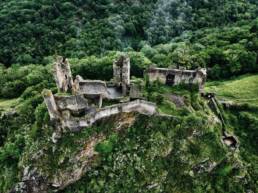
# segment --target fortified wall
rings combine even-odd
[[[150,102],[149,102],[137,99],[139,100],[132,101],[127,103],[122,103],[102,108],[94,112],[90,113],[85,116],[81,118],[72,117],[67,117],[66,119],[62,120],[62,126],[66,128],[68,128],[73,131],[77,131],[79,128],[83,128],[88,127],[95,123],[97,121],[104,118],[109,117],[113,115],[124,113],[136,112],[141,114],[150,115],[154,115],[156,112],[156,105]]]
[[[122,56],[117,60],[113,62],[113,73],[114,77],[112,81],[107,82],[99,80],[84,80],[81,76],[77,75],[75,79],[73,80],[68,60],[61,57],[59,57],[55,63],[53,72],[58,90],[60,94],[54,94],[49,90],[45,89],[42,93],[49,112],[50,118],[62,128],[64,129],[68,128],[72,131],[77,131],[82,128],[89,127],[98,120],[107,117],[117,114],[122,113],[137,112],[142,114],[151,115],[156,114],[156,105],[147,101],[141,100],[141,94],[137,86],[130,82],[130,59],[126,56]],[[103,99],[121,101],[127,100],[129,102],[118,102],[118,104],[102,108]]]
[[[44,90],[43,93],[44,100],[47,106],[51,120],[55,120],[63,129],[67,128],[73,131],[79,130],[84,127],[88,127],[98,120],[109,116],[125,112],[136,112],[148,115],[152,115],[156,113],[156,105],[152,103],[142,100],[142,95],[137,85],[133,84],[130,78],[130,58],[126,56],[122,56],[113,62],[113,79],[109,81],[93,80],[86,80],[78,75],[73,79],[68,60],[62,57],[58,57],[55,63],[53,72],[57,87],[60,94],[54,94],[49,90]],[[186,84],[198,84],[200,89],[203,89],[207,76],[206,69],[188,70],[161,68],[149,68],[146,72],[151,82],[158,80],[163,83],[171,86],[183,83]],[[117,104],[102,108],[103,100],[113,100],[117,101]]]
[[[50,117],[53,120],[59,121],[61,128],[68,128],[72,131],[77,131],[82,128],[89,127],[97,121],[103,118],[122,113],[136,112],[147,115],[154,115],[156,112],[156,104],[139,99],[125,103],[119,103],[114,105],[101,108],[97,108],[89,105],[87,101],[83,95],[77,95],[62,97],[58,96],[54,96],[51,91],[47,90],[43,90],[43,95],[49,111]]]
[[[147,75],[150,81],[150,82],[159,81],[164,84],[171,86],[177,85],[180,84],[195,84],[199,85],[199,90],[203,89],[206,81],[207,75],[206,69],[203,68],[195,70],[172,69],[167,68],[149,68],[146,72]]]

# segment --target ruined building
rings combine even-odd
[[[54,65],[54,77],[56,82],[57,88],[58,88],[60,92],[67,92],[72,90],[73,82],[72,75],[71,71],[70,66],[68,63],[67,59],[66,59],[62,57],[58,57],[57,60]]]
[[[164,84],[171,86],[181,84],[197,84],[198,86],[201,91],[204,87],[206,81],[207,75],[206,69],[189,70],[179,69],[159,68],[149,68],[146,72],[150,82],[159,81]]]
[[[112,81],[90,80],[84,80],[81,76],[77,75],[74,81],[73,79],[68,61],[68,60],[58,56],[58,58],[54,65],[54,75],[57,86],[62,95],[58,94],[54,95],[50,90],[45,90],[42,92],[50,117],[60,128],[65,129],[67,128],[73,131],[76,131],[89,126],[98,120],[113,115],[125,112],[125,113],[132,112],[138,112],[144,114],[151,115],[156,113],[156,105],[147,101],[141,100],[141,94],[137,86],[130,81],[130,59],[126,56],[122,56],[117,60],[113,62],[113,71],[114,77]],[[102,108],[103,99],[108,100],[117,101],[116,104]],[[126,102],[120,102],[122,101],[128,101]]]
[[[78,75],[73,79],[70,67],[68,60],[62,57],[58,57],[54,65],[53,74],[60,94],[54,94],[48,90],[43,90],[43,96],[49,112],[50,118],[56,122],[63,129],[68,128],[74,131],[91,125],[96,121],[105,117],[124,112],[137,112],[145,114],[152,114],[156,113],[156,108],[155,104],[142,100],[142,95],[140,91],[139,85],[133,83],[130,79],[130,58],[126,56],[122,56],[113,62],[113,78],[111,81],[91,80],[86,80]],[[150,82],[157,80],[168,85],[177,85],[182,83],[187,84],[198,84],[200,89],[203,89],[206,79],[206,69],[188,70],[175,69],[157,68],[149,68],[146,72]],[[115,105],[103,107],[103,100],[116,101]]]
[[[130,86],[130,59],[127,57],[123,56],[118,59],[119,60],[114,61],[113,66],[113,71],[114,81],[116,85],[122,88],[122,92],[123,96],[126,96],[128,93],[128,89]]]

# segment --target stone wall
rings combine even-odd
[[[91,126],[94,123],[98,120],[117,114],[124,113],[136,112],[147,115],[153,115],[158,112],[157,111],[157,106],[153,103],[142,100],[136,100],[131,102],[119,104],[107,107],[100,109],[94,114],[90,116],[86,116],[82,118],[78,119],[76,118],[72,118],[68,120],[63,120],[62,123],[62,127],[70,129],[72,131],[77,131],[83,128]]]
[[[88,101],[85,99],[83,95],[73,95],[71,96],[54,96],[58,110],[61,111],[67,110],[77,112],[84,110],[88,108]]]
[[[62,57],[58,57],[54,65],[54,71],[53,69],[54,78],[56,82],[57,88],[62,92],[68,92],[72,91],[73,84],[73,80],[70,67],[68,60]]]
[[[49,114],[51,120],[57,119],[61,116],[60,115],[55,99],[54,96],[50,90],[47,90],[45,88],[42,92],[43,98],[44,96],[44,101],[47,107]]]
[[[151,68],[146,71],[146,72],[151,83],[152,82],[157,80],[164,84],[171,85],[171,86],[181,84],[198,84],[201,90],[203,88],[207,77],[206,70],[207,69],[187,70],[176,69],[160,68]]]
[[[121,56],[119,59],[114,61],[113,66],[113,75],[114,81],[117,86],[121,86],[122,88],[122,92],[124,96],[128,93],[128,89],[130,84],[130,58],[126,56]]]
[[[62,128],[68,128],[72,130],[77,130],[91,125],[98,120],[115,114],[131,112],[138,112],[144,114],[154,114],[156,111],[156,107],[154,104],[139,100],[128,103],[122,103],[112,106],[102,108],[102,101],[104,98],[111,99],[122,99],[125,97],[130,97],[134,99],[140,98],[141,96],[140,90],[138,86],[130,83],[130,59],[126,56],[121,56],[118,60],[114,61],[113,67],[114,73],[114,81],[108,82],[108,87],[106,81],[96,80],[84,80],[81,76],[77,75],[75,80],[73,81],[69,64],[67,60],[59,56],[54,66],[54,75],[58,89],[63,93],[54,96],[50,90],[46,90],[43,92],[43,96],[52,120],[57,120],[56,123]],[[73,96],[66,93],[72,91]],[[96,107],[96,103],[98,103],[98,107]]]
[[[83,80],[80,76],[76,76],[76,78],[74,84],[74,90],[75,94],[82,94],[90,96],[97,96],[102,95],[103,98],[107,98],[108,96],[108,94],[106,82],[99,80]]]
[[[133,84],[130,85],[130,90],[129,95],[131,99],[138,99],[143,97],[141,85]]]

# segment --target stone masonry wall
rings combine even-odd
[[[124,96],[127,94],[130,83],[130,58],[126,56],[121,56],[119,59],[114,61],[113,66],[113,71],[114,81],[117,86],[121,86],[122,88],[122,92]]]
[[[58,110],[62,111],[65,110],[75,111],[80,111],[86,109],[88,106],[88,102],[84,97],[83,95],[75,95],[71,96],[56,96],[54,97],[58,108]]]
[[[50,90],[46,90],[46,89],[42,91],[42,94],[44,98],[44,101],[47,107],[49,114],[51,120],[52,120],[56,119],[60,117],[60,113],[57,106],[54,96]]]
[[[63,120],[62,123],[62,127],[64,128],[68,128],[72,131],[77,131],[81,129],[82,128],[88,127],[90,126],[98,120],[102,119],[103,118],[109,117],[116,114],[123,113],[137,112],[142,114],[149,115],[153,115],[157,112],[156,105],[153,103],[142,100],[136,100],[131,102],[119,104],[103,108],[98,111],[93,115],[89,117],[79,118],[81,119],[72,118],[69,120]]]
[[[114,75],[114,82],[109,82],[113,84],[108,86],[105,81],[97,80],[84,80],[81,76],[77,75],[75,80],[73,81],[69,64],[67,60],[62,57],[58,57],[54,67],[54,75],[58,89],[63,94],[58,94],[54,96],[50,90],[43,91],[43,96],[49,112],[51,120],[56,120],[56,124],[62,129],[68,128],[73,131],[78,130],[84,127],[88,127],[98,120],[107,117],[117,114],[122,113],[136,112],[149,115],[156,113],[156,105],[142,100],[137,100],[126,103],[121,103],[108,107],[102,108],[102,102],[104,98],[111,99],[115,99],[122,98],[126,96],[130,97],[134,99],[140,98],[141,94],[140,91],[136,85],[130,84],[130,58],[126,56],[121,56],[116,62],[115,60],[113,65]],[[72,91],[73,96],[66,93]],[[98,100],[98,107],[96,107],[96,100]],[[89,101],[92,104],[88,104]]]
[[[61,92],[65,92],[72,91],[73,84],[73,80],[71,71],[70,66],[68,60],[62,57],[58,57],[54,65],[54,69],[53,72],[57,87]]]
[[[106,82],[98,80],[83,80],[80,76],[76,76],[76,78],[74,82],[74,90],[75,94],[82,94],[90,96],[97,96],[101,95],[103,98],[107,98],[108,96],[108,94]]]
[[[158,80],[162,83],[164,84],[171,85],[177,85],[182,83],[187,84],[198,84],[200,88],[201,89],[202,89],[205,83],[207,75],[206,73],[206,69],[188,70],[173,69],[161,68],[151,68],[146,71],[150,81],[151,82]]]

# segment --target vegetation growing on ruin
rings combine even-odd
[[[145,88],[151,90],[149,98],[158,104],[160,111],[174,116],[170,118],[165,118],[138,116],[136,123],[124,131],[117,135],[112,134],[112,124],[113,120],[104,120],[104,125],[99,125],[74,134],[70,133],[64,134],[57,144],[53,144],[50,140],[53,131],[52,127],[48,126],[49,120],[47,111],[40,94],[28,97],[23,96],[17,110],[18,115],[1,118],[1,128],[3,145],[0,152],[1,164],[5,169],[1,171],[1,187],[3,192],[9,189],[20,180],[20,166],[31,164],[31,155],[37,155],[38,150],[43,148],[43,153],[41,158],[34,157],[35,161],[33,165],[38,167],[49,177],[54,174],[70,167],[67,161],[75,155],[80,152],[89,137],[99,132],[105,132],[109,137],[95,147],[100,156],[96,159],[92,169],[78,182],[66,188],[63,192],[69,192],[92,191],[97,192],[122,190],[127,193],[141,189],[150,192],[168,192],[172,191],[189,192],[203,192],[207,190],[221,192],[229,191],[240,192],[249,189],[256,190],[257,185],[255,181],[257,174],[255,167],[257,163],[256,140],[256,112],[253,108],[227,110],[226,115],[230,125],[235,133],[239,138],[241,144],[246,143],[240,146],[240,153],[230,153],[227,147],[221,143],[221,124],[215,121],[214,116],[204,99],[200,98],[195,87],[181,85],[173,88],[161,85],[157,82]],[[178,107],[169,97],[171,93],[184,98],[184,107]],[[239,175],[245,180],[237,181]],[[57,148],[53,152],[53,145]],[[167,108],[169,103],[172,108]]]
[[[22,177],[24,168],[34,166],[51,179],[57,171],[61,172],[70,169],[69,160],[84,149],[89,137],[102,133],[106,135],[104,139],[94,147],[98,155],[92,164],[92,168],[78,181],[60,192],[66,193],[75,192],[178,192],[182,193],[219,192],[258,192],[258,126],[258,74],[258,9],[256,0],[146,0],[142,1],[88,0],[73,1],[63,0],[1,0],[0,5],[0,160],[0,192],[9,192]],[[131,62],[131,74],[139,84],[143,84],[144,97],[158,105],[158,112],[172,117],[149,117],[135,114],[112,118],[77,133],[64,133],[55,145],[52,138],[54,130],[41,94],[44,88],[50,89],[53,93],[57,93],[52,74],[52,64],[56,55],[62,55],[69,58],[73,75],[81,74],[84,79],[95,79],[108,80],[112,78],[112,65],[114,58],[123,53],[129,55]],[[208,105],[208,101],[200,96],[195,86],[180,85],[175,87],[164,86],[157,82],[151,85],[143,75],[144,70],[152,65],[163,67],[173,67],[180,66],[189,69],[204,67],[208,68],[208,81],[206,91],[215,93],[220,101],[228,100],[238,103],[222,107],[228,131],[238,139],[240,148],[236,151],[232,151],[222,143],[221,124],[215,113]],[[116,124],[121,120],[131,122],[119,132],[115,132]]]
[[[140,117],[133,127],[129,128],[126,133],[119,137],[117,142],[113,145],[115,148],[107,154],[101,154],[101,162],[83,177],[80,181],[69,187],[64,192],[115,192],[119,191],[128,192],[136,192],[140,190],[143,192],[172,192],[176,191],[183,192],[241,192],[254,186],[252,178],[246,172],[246,166],[237,155],[228,154],[226,148],[221,144],[220,139],[219,126],[211,125],[205,115],[199,113],[183,116],[179,119],[168,119]],[[242,181],[237,180],[238,175],[245,179],[246,184]]]

